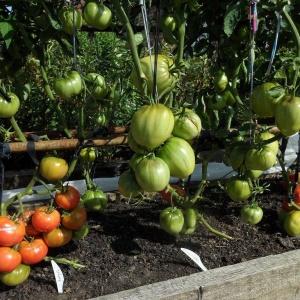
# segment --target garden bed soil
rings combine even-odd
[[[205,214],[210,224],[232,236],[235,240],[225,240],[215,236],[206,230],[203,226],[199,226],[195,234],[176,238],[170,236],[161,230],[158,223],[159,213],[165,206],[159,197],[149,202],[127,203],[123,200],[111,201],[104,214],[89,214],[90,233],[86,239],[79,241],[74,241],[62,248],[50,251],[49,255],[79,260],[86,268],[79,270],[75,270],[67,266],[60,265],[65,276],[64,294],[58,296],[53,273],[50,264],[45,262],[33,268],[29,279],[23,284],[14,288],[0,286],[0,299],[87,299],[102,295],[109,294],[143,285],[191,274],[199,271],[195,264],[191,261],[179,250],[181,246],[192,250],[199,254],[205,266],[209,269],[230,265],[260,257],[300,248],[300,239],[288,237],[281,229],[278,222],[277,212],[284,196],[279,194],[275,185],[272,192],[261,197],[261,203],[264,210],[264,219],[256,227],[241,223],[239,216],[240,205],[229,202],[227,197],[222,193],[212,189],[206,194],[209,199],[201,201],[201,209]]]

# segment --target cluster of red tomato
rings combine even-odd
[[[0,216],[0,281],[6,285],[13,286],[17,285],[25,281],[28,277],[30,273],[30,266],[41,262],[46,256],[48,252],[48,248],[54,248],[63,246],[70,242],[72,238],[77,239],[85,237],[88,232],[88,228],[86,224],[87,216],[86,209],[80,203],[80,194],[78,190],[71,186],[64,186],[63,189],[55,194],[55,206],[47,206],[39,207],[34,210],[25,210],[19,218],[15,218],[12,216]]]

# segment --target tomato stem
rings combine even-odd
[[[185,4],[183,8],[180,4],[176,8],[176,14],[178,22],[178,33],[179,41],[177,54],[176,61],[176,66],[180,67],[183,62],[184,46],[185,42],[186,22],[186,6]]]
[[[78,263],[78,260],[69,260],[65,258],[59,258],[48,256],[47,256],[43,259],[48,262],[52,260],[59,264],[62,264],[70,266],[77,270],[81,269],[86,267],[87,266]]]
[[[18,125],[17,121],[15,120],[14,116],[10,118],[11,125],[12,125],[18,138],[21,142],[27,142],[27,140],[25,136],[22,131]]]

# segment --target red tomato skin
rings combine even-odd
[[[14,221],[9,218],[10,217],[4,216],[0,216],[0,246],[4,246],[8,247],[13,246],[17,244],[22,241],[25,235],[25,227],[24,223],[20,220]]]
[[[49,211],[49,207],[39,207],[32,216],[32,224],[35,229],[40,232],[49,232],[56,228],[60,223],[61,217],[60,218],[60,213],[56,210],[54,209]]]
[[[62,223],[65,228],[72,230],[79,230],[85,223],[87,219],[87,215],[86,210],[84,207],[77,207],[69,214],[62,217]]]
[[[22,263],[26,264],[27,265],[31,265],[36,264],[40,262],[44,259],[48,252],[48,247],[46,243],[45,243],[43,239],[36,239],[31,242],[25,241],[21,242],[20,246],[19,251],[22,257]]]
[[[40,235],[42,233],[38,231],[33,227],[33,225],[31,223],[29,224],[27,224],[25,228],[27,238],[28,237],[36,237]]]
[[[79,192],[75,187],[68,185],[65,189],[64,191],[58,192],[55,195],[55,202],[57,205],[57,206],[66,210],[71,210],[77,207],[80,201],[80,194]]]
[[[14,270],[17,266],[21,264],[21,254],[17,251],[12,248],[8,247],[0,247],[0,272],[10,272]]]
[[[294,202],[298,205],[300,206],[300,184],[297,184],[294,190]]]
[[[71,241],[72,237],[72,231],[63,227],[59,227],[61,228],[56,228],[50,232],[46,233],[43,234],[43,238],[48,247],[54,248],[61,247],[65,245]]]

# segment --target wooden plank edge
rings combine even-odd
[[[300,250],[293,250],[282,254],[266,256],[237,264],[214,269],[204,272],[197,273],[186,276],[155,283],[116,293],[102,296],[90,299],[91,300],[114,300],[163,299],[173,299],[171,300],[187,299],[191,300],[196,299],[203,300],[215,298],[205,297],[205,291],[213,289],[225,288],[229,286],[234,286],[235,282],[246,279],[251,279],[249,281],[251,285],[245,287],[245,291],[250,298],[243,298],[242,294],[236,295],[232,294],[230,298],[223,297],[214,299],[272,299],[264,295],[264,298],[257,294],[257,286],[262,285],[271,286],[275,291],[277,287],[283,289],[286,285],[287,299],[298,299],[299,294],[292,289],[292,285],[300,283]],[[271,277],[268,276],[275,273],[277,282]],[[254,288],[255,297],[251,296],[251,289]],[[279,285],[286,281],[285,286]],[[259,279],[264,278],[264,281],[254,279]],[[265,290],[262,287],[261,291]]]

